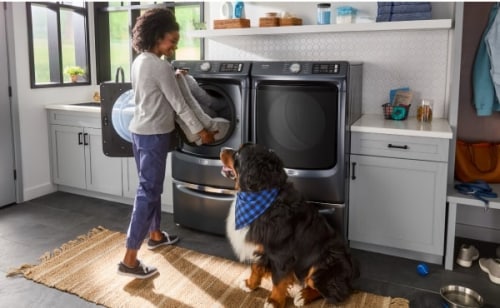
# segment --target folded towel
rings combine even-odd
[[[392,6],[382,6],[378,7],[378,11],[377,9],[378,14],[385,14],[392,13],[394,14],[405,13],[425,12],[429,12],[433,9],[430,3],[419,3],[417,4],[398,5]]]
[[[411,13],[389,14],[381,14],[377,15],[376,21],[378,22],[391,21],[402,21],[421,20],[425,20],[432,19],[431,12],[418,12],[416,13]]]
[[[431,3],[429,2],[377,2],[377,4],[379,7],[384,6],[397,6],[404,5],[402,6],[409,5],[425,3]]]

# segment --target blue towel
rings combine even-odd
[[[377,10],[378,14],[388,14],[392,13],[394,14],[405,13],[426,12],[431,12],[432,8],[432,7],[430,3],[421,2],[423,3],[413,4],[402,5],[386,6],[379,6]]]
[[[377,2],[378,6],[394,6],[405,5],[409,5],[425,3],[431,3],[429,2]]]
[[[421,20],[426,20],[431,19],[431,12],[418,12],[416,13],[411,13],[391,14],[387,14],[377,15],[376,21],[378,22],[389,21],[400,21]]]

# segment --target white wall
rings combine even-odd
[[[13,94],[14,113],[15,121],[19,125],[18,129],[20,150],[16,157],[20,159],[22,188],[21,201],[26,201],[52,192],[56,189],[51,182],[47,114],[44,107],[49,104],[91,101],[93,92],[99,88],[95,83],[95,76],[91,86],[81,86],[38,89],[30,89],[29,66],[28,38],[26,4],[22,2],[11,3],[8,4],[7,16],[11,23],[6,26],[9,33],[9,45],[12,74]],[[93,33],[94,33],[92,10],[90,10],[89,22],[91,59],[91,71],[95,73],[95,58]],[[92,3],[87,4],[92,7]]]

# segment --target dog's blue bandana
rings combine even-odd
[[[267,210],[277,197],[279,190],[275,188],[276,189],[264,190],[256,192],[238,192],[237,195],[235,218],[236,230],[240,229],[250,224],[251,223]]]

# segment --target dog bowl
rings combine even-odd
[[[461,286],[455,285],[448,285],[441,288],[440,291],[441,297],[448,303],[450,308],[478,308],[483,307],[484,301],[481,295],[475,291],[469,288]]]

